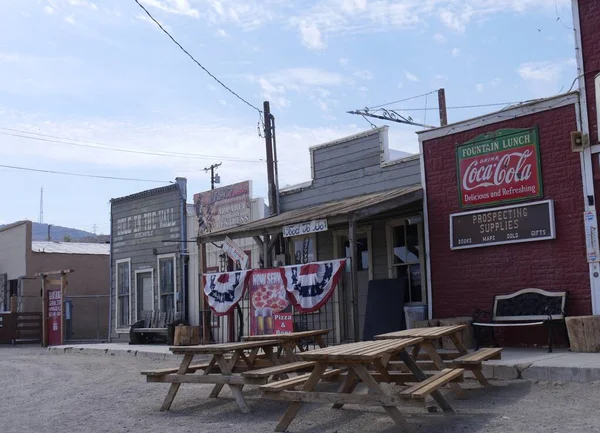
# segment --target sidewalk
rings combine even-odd
[[[574,353],[562,348],[554,349],[554,353],[548,353],[546,348],[505,348],[502,352],[502,360],[484,362],[483,373],[487,378],[505,380],[520,379],[544,381],[573,382],[587,382],[600,381],[600,353]],[[77,344],[51,347],[47,350],[54,352],[117,356],[128,356],[141,357],[160,360],[165,359],[182,359],[180,355],[173,355],[169,350],[167,345],[130,345],[126,343],[104,343],[102,344]]]

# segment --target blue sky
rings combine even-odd
[[[296,1],[274,0],[143,0],[143,4],[205,67],[255,106],[262,107],[262,100],[270,100],[276,121],[281,186],[310,180],[308,147],[371,128],[366,121],[345,111],[424,94],[445,87],[448,107],[522,101],[568,91],[576,75],[570,2],[566,0],[346,0]],[[187,176],[189,196],[209,188],[209,177],[201,170],[215,161],[224,163],[219,170],[223,183],[253,179],[255,196],[266,196],[265,142],[257,135],[258,114],[215,83],[168,39],[132,0],[2,0],[0,8],[0,129],[0,164],[99,175],[166,181]],[[109,199],[161,185],[157,183],[94,179],[19,171],[0,167],[0,223],[39,218],[39,187],[44,186],[44,220],[49,223],[109,233]],[[413,110],[436,107],[437,97],[433,94],[391,106],[418,121],[437,125],[436,110]],[[84,140],[75,143],[156,152],[179,152],[196,156],[174,157],[134,154],[30,139],[7,134],[30,135],[8,129],[39,134],[37,138]],[[390,147],[412,153],[418,151],[415,128],[391,123]],[[449,110],[450,123],[503,108],[499,106]]]

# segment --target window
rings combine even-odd
[[[130,320],[131,298],[131,259],[126,259],[124,260],[118,260],[116,263],[117,268],[116,281],[116,285],[117,289],[116,294],[117,300],[116,305],[117,329],[121,329],[129,327],[131,325]]]
[[[311,235],[303,237],[296,237],[292,238],[293,255],[291,258],[293,264],[304,264],[314,262],[317,260],[316,255],[316,239],[314,235]]]
[[[405,303],[421,303],[426,301],[425,291],[425,287],[422,282],[423,256],[422,237],[421,233],[422,225],[420,221],[412,223],[408,218],[404,220],[394,221],[388,225],[388,243],[390,250],[389,254],[390,274],[390,278],[398,278],[404,280],[405,294]]]
[[[176,275],[175,274],[175,254],[163,256],[158,256],[159,282],[159,304],[161,312],[167,312],[171,310],[176,311],[175,300]]]
[[[358,237],[356,242],[357,244],[357,271],[365,271],[369,269],[369,261],[368,238],[366,237]],[[345,252],[345,258],[351,258],[351,252],[348,239],[344,241]]]

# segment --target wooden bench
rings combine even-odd
[[[456,366],[460,368],[471,369],[479,367],[480,368],[482,362],[485,361],[495,359],[501,359],[502,348],[484,348],[475,351],[471,353],[461,356],[455,359],[450,362],[451,365]]]
[[[129,344],[147,344],[151,343],[156,339],[161,340],[172,346],[174,342],[174,328],[178,325],[187,323],[181,317],[181,313],[170,310],[166,312],[154,311],[142,311],[142,318],[130,326],[130,339]]]
[[[272,382],[268,384],[260,386],[259,389],[265,393],[272,392],[277,392],[286,390],[293,389],[298,386],[304,385],[311,375],[313,373],[307,373],[295,377],[283,380]],[[340,369],[331,369],[326,371],[322,374],[321,378],[325,378],[335,376],[340,374],[344,370]]]
[[[400,393],[400,397],[408,399],[423,399],[433,392],[437,391],[442,387],[449,383],[454,382],[458,380],[462,380],[464,372],[464,369],[459,368],[455,369],[445,369],[438,372],[429,378],[410,387]]]
[[[290,363],[252,370],[246,371],[242,373],[242,376],[252,378],[267,378],[271,376],[276,376],[309,368],[313,367],[317,364],[315,362],[303,361],[296,362]]]
[[[527,288],[508,295],[498,295],[494,296],[493,310],[491,315],[488,311],[479,309],[475,311],[472,325],[475,331],[476,348],[479,348],[480,328],[490,329],[495,345],[498,346],[493,331],[495,327],[511,327],[548,326],[548,352],[552,352],[552,344],[553,336],[552,327],[556,324],[564,323],[567,292],[551,292],[535,288]],[[489,321],[481,321],[487,317]]]
[[[164,376],[170,374],[174,374],[178,372],[178,368],[164,368],[166,369],[146,370],[141,372],[142,375],[155,377]],[[194,365],[191,365],[187,368],[186,373],[194,373],[198,370],[203,370],[209,367],[210,363],[206,363]]]

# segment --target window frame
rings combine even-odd
[[[386,222],[386,243],[388,266],[388,278],[392,279],[397,277],[395,274],[395,269],[401,267],[407,267],[416,264],[416,262],[408,264],[394,264],[394,228],[401,226],[405,226],[406,222],[410,220],[410,218],[398,218]],[[407,305],[428,305],[429,301],[427,295],[427,279],[423,277],[426,273],[426,256],[423,227],[424,221],[416,223],[417,226],[419,253],[419,262],[421,277],[421,297],[422,301],[409,302]],[[409,298],[410,296],[410,288],[406,288],[409,290]]]
[[[136,321],[132,321],[132,293],[131,295],[132,287],[131,257],[124,259],[120,259],[115,261],[116,274],[115,283],[115,312],[116,310],[115,319],[115,328],[116,332],[129,332],[129,327]],[[120,294],[120,278],[119,265],[123,264],[127,263],[128,267],[129,283],[129,291],[128,295],[129,299],[128,306],[129,304],[129,324],[124,327],[120,327],[119,321],[120,305],[120,296],[125,296]]]
[[[173,265],[173,291],[172,293],[173,297],[174,313],[178,313],[177,304],[177,258],[175,253],[171,253],[167,254],[157,255],[157,282],[158,280],[157,289],[158,298],[157,301],[157,310],[162,312],[161,309],[161,301],[162,296],[168,296],[163,294],[161,290],[161,274],[160,261],[164,259],[172,259]]]
[[[134,271],[135,285],[136,307],[134,310],[135,314],[135,319],[134,323],[138,321],[139,319],[137,315],[138,307],[138,301],[137,297],[138,293],[138,274],[148,273],[151,275],[152,293],[152,307],[153,305],[152,311],[156,310],[156,296],[154,270],[153,268],[147,268],[145,269],[139,269]]]

